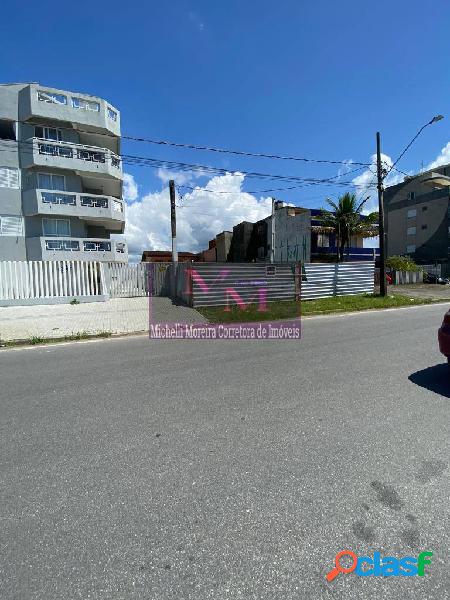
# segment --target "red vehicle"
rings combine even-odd
[[[448,362],[450,363],[450,309],[445,315],[441,326],[438,331],[438,335],[439,347],[440,351],[443,355],[447,357]]]

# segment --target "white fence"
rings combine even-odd
[[[68,261],[2,261],[0,265],[0,306],[67,302],[75,298],[80,301],[104,300],[106,295],[103,270],[101,264],[96,262]]]
[[[107,263],[103,265],[105,274],[105,282],[107,290],[111,298],[130,297],[139,297],[148,295],[148,277],[146,263],[135,264],[131,265],[119,263]]]
[[[305,264],[305,269],[307,281],[302,281],[301,294],[302,300],[314,299],[339,295],[350,295],[374,292],[374,261],[366,262],[324,263],[315,263]]]
[[[38,261],[24,262],[7,261],[0,263],[0,306],[69,302],[75,298],[80,301],[91,301],[125,297],[169,296],[171,269],[170,263],[144,263],[132,265],[120,263],[105,263],[77,261]],[[305,265],[307,280],[301,282],[301,298],[305,300],[340,295],[374,293],[374,262],[360,262],[340,263],[310,263]],[[186,301],[193,301],[183,296],[187,283],[182,276],[188,265],[194,268],[211,284],[207,295],[193,288],[193,296],[197,295],[197,301],[192,304],[200,306],[200,298],[210,297],[207,304],[215,305],[218,291],[215,287],[216,270],[226,268],[226,272],[241,269],[236,276],[239,280],[238,290],[240,295],[244,294],[243,280],[248,277],[267,280],[275,290],[272,299],[293,297],[295,288],[292,264],[273,265],[253,263],[242,265],[207,263],[198,263],[194,265],[179,264],[178,272],[178,295]],[[278,275],[265,272],[274,266],[280,271]]]

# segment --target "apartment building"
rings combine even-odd
[[[127,242],[109,239],[112,233],[123,233],[125,225],[125,207],[122,197],[122,167],[120,157],[120,112],[105,100],[94,96],[55,89],[35,83],[0,84],[0,260],[86,260],[128,262]]]
[[[410,255],[416,262],[424,264],[437,262],[448,263],[450,255],[450,165],[445,165],[412,177],[406,177],[403,182],[387,188],[384,195],[387,255]]]

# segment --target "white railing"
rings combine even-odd
[[[44,301],[50,299],[62,298],[93,297],[105,296],[106,292],[103,269],[101,263],[63,260],[57,261],[8,261],[0,262],[0,304],[25,304],[35,301]]]
[[[77,252],[89,254],[93,252],[104,253],[110,253],[111,255],[120,254],[125,255],[127,250],[126,243],[113,240],[94,238],[74,238],[57,236],[53,237],[49,236],[42,236],[42,252]],[[114,260],[113,256],[105,258],[108,260]]]
[[[89,194],[70,192],[66,192],[51,190],[44,190],[40,189],[35,191],[37,191],[43,204],[50,204],[72,206],[80,206],[89,209],[107,209],[111,208],[111,217],[113,217],[113,213],[124,213],[124,205],[123,201],[113,197]],[[119,218],[117,215],[113,218]]]
[[[26,141],[33,144],[33,147],[37,148],[38,153],[42,155],[54,156],[71,159],[79,159],[88,162],[103,163],[110,162],[113,167],[121,169],[121,158],[109,149],[64,141],[59,141],[33,137]]]

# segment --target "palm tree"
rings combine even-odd
[[[378,235],[378,212],[373,212],[368,215],[361,215],[361,211],[368,198],[359,203],[354,194],[346,193],[343,196],[339,197],[337,203],[328,198],[327,201],[332,210],[326,209],[322,209],[319,219],[321,221],[320,232],[325,233],[333,232],[336,237],[337,257],[338,261],[343,261],[345,248],[349,248],[351,237],[357,235],[364,237],[374,237]]]

